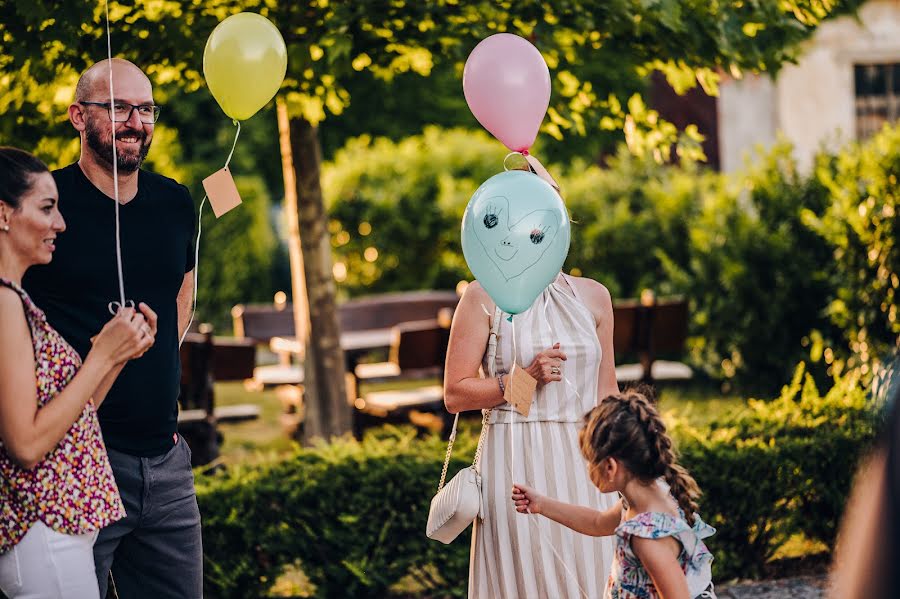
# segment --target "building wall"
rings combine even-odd
[[[719,155],[722,172],[731,172],[740,169],[751,150],[758,145],[769,147],[776,140],[777,123],[775,107],[775,86],[768,76],[749,75],[739,80],[729,79],[721,83],[719,91]]]
[[[774,82],[768,75],[746,75],[741,81],[729,78],[721,83],[719,104],[720,158],[723,171],[730,172],[741,168],[747,156],[758,143],[769,148],[781,134],[794,145],[799,168],[808,170],[817,151],[824,147],[833,151],[849,140],[856,138],[853,64],[879,62],[900,62],[900,0],[870,0],[860,9],[859,18],[843,17],[825,22],[806,44],[798,64],[784,66]]]

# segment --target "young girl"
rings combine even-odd
[[[562,502],[541,495],[531,488],[520,484],[513,486],[512,498],[518,512],[525,514],[541,514],[583,534],[594,536],[616,535],[616,546],[614,559],[605,594],[606,599],[687,599],[696,597],[715,598],[711,577],[712,556],[701,539],[711,536],[716,531],[701,521],[695,513],[700,492],[693,478],[676,462],[671,440],[659,415],[649,399],[642,392],[630,391],[605,398],[585,416],[585,426],[580,433],[581,450],[587,461],[591,481],[603,492],[617,492],[623,497],[610,509],[603,512]]]

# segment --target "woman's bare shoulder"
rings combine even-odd
[[[30,331],[28,327],[24,306],[18,293],[12,289],[4,286],[0,286],[0,331],[15,333],[11,335],[0,335],[0,341],[8,348],[9,344],[30,343]]]
[[[460,306],[474,306],[480,309],[480,305],[484,305],[487,310],[491,310],[494,305],[494,301],[487,292],[476,279],[467,285],[460,300]]]
[[[576,285],[580,295],[583,299],[592,309],[596,306],[597,308],[602,310],[611,309],[612,305],[611,295],[608,288],[601,283],[591,278],[569,276],[575,286]]]
[[[5,314],[11,311],[19,312],[24,315],[24,307],[21,298],[17,292],[11,288],[1,285],[0,286],[0,310]]]

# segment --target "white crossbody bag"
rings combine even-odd
[[[488,426],[488,421],[491,410],[483,410],[482,427],[472,465],[461,470],[445,485],[445,480],[454,442],[456,437],[459,412],[455,416],[441,475],[437,494],[432,498],[426,529],[426,533],[429,538],[448,544],[467,528],[477,517],[484,518],[480,471],[479,465],[483,443]],[[490,379],[495,377],[495,359],[497,348],[497,333],[502,312],[499,308],[495,308],[487,349],[487,361]]]

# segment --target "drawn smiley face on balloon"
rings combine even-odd
[[[472,223],[477,238],[488,257],[500,271],[507,281],[519,276],[540,261],[546,251],[552,244],[559,229],[559,215],[550,210],[535,210],[526,214],[513,223],[509,223],[509,200],[503,196],[496,196],[488,199],[483,205],[483,214],[476,213]]]
[[[462,249],[469,269],[488,294],[505,313],[518,314],[528,309],[537,297],[558,275],[568,252],[570,240],[570,226],[566,209],[557,191],[541,178],[531,173],[520,171],[509,171],[494,176],[483,183],[471,198],[464,213],[461,230]]]

